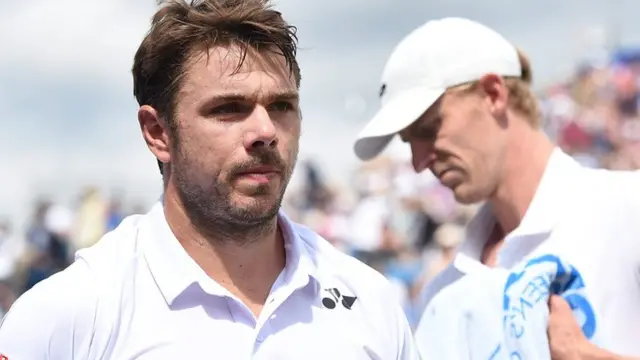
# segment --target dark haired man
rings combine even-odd
[[[0,352],[10,359],[361,359],[417,359],[407,321],[380,274],[340,252],[312,231],[292,222],[278,209],[297,158],[301,121],[298,94],[300,74],[296,59],[296,31],[262,0],[206,0],[189,3],[169,0],[154,18],[153,26],[136,54],[133,69],[135,95],[140,105],[138,117],[144,140],[161,165],[164,181],[164,197],[148,214],[130,217],[93,247],[79,252],[73,265],[32,289],[18,300],[0,327]]]

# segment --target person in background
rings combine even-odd
[[[72,238],[73,242],[73,252],[85,248],[89,247],[96,243],[106,232],[107,228],[107,215],[108,205],[98,188],[92,187],[85,189],[81,197],[79,206],[74,223],[74,229]]]
[[[5,314],[9,311],[16,299],[16,294],[12,287],[8,283],[4,281],[0,281],[0,324]]]
[[[51,241],[52,243],[51,234],[47,225],[47,214],[52,205],[50,201],[40,200],[35,203],[35,210],[32,218],[26,233],[26,238],[27,248],[21,262],[24,268],[24,291],[29,289],[52,274],[52,261],[50,255]]]
[[[357,176],[357,187],[360,196],[348,220],[347,226],[350,230],[345,236],[345,240],[353,256],[383,273],[386,263],[396,255],[401,243],[394,232],[390,207],[389,191],[392,187],[388,172],[388,159],[384,159],[374,163],[367,164]]]
[[[357,156],[365,161],[377,156],[396,135],[410,145],[415,172],[432,171],[444,185],[451,189],[457,201],[464,204],[486,202],[467,227],[465,238],[455,258],[424,290],[426,303],[467,275],[494,267],[510,269],[532,256],[543,254],[558,255],[576,267],[585,281],[585,305],[594,316],[584,319],[607,335],[607,349],[598,348],[587,339],[565,300],[557,296],[551,296],[548,334],[551,359],[626,359],[640,355],[640,317],[638,271],[640,267],[640,172],[616,172],[583,167],[553,144],[541,129],[541,118],[537,100],[531,89],[532,73],[528,59],[505,38],[490,28],[469,19],[447,18],[430,21],[412,32],[396,46],[385,67],[380,91],[382,107],[360,134],[354,146]],[[416,334],[418,348],[423,335],[419,324]]]
[[[458,247],[464,238],[464,228],[458,224],[452,223],[445,223],[438,228],[434,234],[434,241],[437,247],[427,253],[425,262],[427,265],[422,284],[426,284],[430,282],[439,274],[450,265],[454,258]]]
[[[72,256],[70,249],[71,247],[71,238],[73,230],[75,215],[70,209],[63,205],[59,204],[53,204],[48,209],[45,218],[45,223],[49,236],[48,256],[50,263],[50,275],[62,270],[70,264]]]
[[[106,231],[107,232],[111,231],[117,228],[124,219],[126,215],[122,207],[122,200],[118,197],[112,197],[108,204],[107,210]]]
[[[16,273],[18,266],[18,262],[22,253],[22,246],[17,242],[10,222],[7,220],[0,218],[0,281],[7,281],[12,280]]]
[[[318,165],[311,160],[307,160],[301,165],[304,172],[303,210],[322,209],[326,209],[331,199],[331,195],[324,178],[323,178]]]
[[[75,263],[18,298],[0,326],[0,353],[10,359],[173,359],[379,359],[418,360],[411,332],[400,305],[388,292],[390,285],[381,274],[336,249],[312,230],[291,221],[279,208],[297,160],[301,130],[299,90],[301,77],[296,55],[297,39],[295,30],[266,0],[205,0],[189,2],[174,0],[164,2],[153,18],[151,28],[136,53],[133,66],[134,94],[139,104],[138,120],[145,143],[158,161],[163,180],[163,196],[147,214],[129,217],[92,247],[78,251]]]

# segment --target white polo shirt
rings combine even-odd
[[[621,355],[640,355],[640,172],[615,172],[585,168],[557,149],[551,157],[536,193],[519,227],[507,235],[497,257],[497,266],[508,269],[526,259],[546,253],[560,256],[577,268],[584,281],[587,294],[598,320],[596,325],[599,333],[603,334],[609,350]],[[483,247],[495,222],[490,206],[485,205],[468,226],[465,240],[453,262],[425,287],[421,295],[421,306],[422,310],[443,289],[468,274],[486,269],[480,260]],[[417,347],[420,348],[420,338],[424,335],[419,325],[416,334]]]
[[[241,301],[206,275],[184,250],[171,231],[164,217],[162,204],[158,203],[148,214],[130,217],[93,247],[78,252],[76,260],[69,268],[38,284],[15,303],[0,327],[0,352],[10,360],[58,359],[62,360],[109,359],[126,360],[223,359],[308,360],[347,359],[418,359],[406,318],[394,298],[384,277],[372,269],[333,248],[329,243],[305,227],[293,223],[281,212],[279,222],[286,239],[287,266],[274,285],[260,316],[256,318]]]

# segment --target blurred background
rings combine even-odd
[[[618,169],[640,169],[640,121],[638,117],[640,61],[640,28],[637,21],[640,5],[636,0],[447,0],[331,0],[321,1],[283,0],[274,2],[288,21],[298,26],[301,50],[303,129],[299,164],[287,193],[285,208],[293,218],[312,227],[344,251],[374,266],[391,280],[412,324],[417,320],[413,303],[420,288],[447,264],[460,241],[463,227],[476,208],[459,206],[430,173],[414,174],[410,165],[410,153],[403,144],[396,143],[380,158],[368,163],[358,163],[351,149],[353,138],[378,107],[379,79],[385,62],[395,44],[410,31],[430,19],[447,16],[462,16],[483,22],[502,33],[532,58],[535,85],[545,116],[545,131],[566,151],[588,166]],[[91,245],[129,214],[146,212],[161,193],[161,180],[155,160],[144,146],[137,124],[130,69],[134,55],[157,5],[152,0],[0,0],[0,261],[0,317],[19,294],[68,264],[75,250]]]

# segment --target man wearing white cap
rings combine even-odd
[[[440,291],[467,275],[491,267],[510,269],[540,251],[558,254],[580,269],[592,307],[598,315],[598,331],[607,334],[607,349],[599,349],[586,339],[566,303],[558,297],[551,297],[548,335],[552,359],[619,359],[621,354],[627,356],[640,355],[640,221],[640,173],[603,171],[584,168],[552,144],[542,131],[537,100],[530,89],[531,69],[527,59],[501,35],[481,24],[461,18],[447,18],[429,22],[412,32],[397,45],[385,67],[380,90],[382,108],[362,131],[354,146],[357,156],[365,161],[377,156],[396,134],[411,146],[413,165],[416,171],[431,170],[443,184],[451,189],[460,204],[486,202],[467,228],[465,238],[454,261],[427,285],[423,293],[424,304],[428,304]]]

